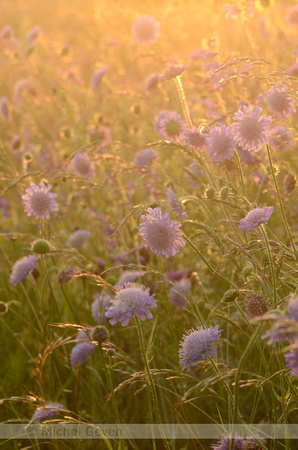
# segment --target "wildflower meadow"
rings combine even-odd
[[[298,4],[291,0],[203,0],[125,1],[85,0],[1,0],[0,33],[0,216],[1,220],[0,243],[0,446],[4,449],[137,449],[298,450],[298,188],[297,106],[298,42]]]

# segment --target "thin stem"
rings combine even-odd
[[[277,297],[276,284],[276,280],[274,268],[273,259],[267,234],[264,226],[262,223],[261,228],[262,232],[265,242],[268,255],[270,263],[271,270],[272,276],[273,287],[274,303],[274,308],[276,308],[277,304]]]
[[[184,90],[180,76],[179,76],[175,78],[177,88],[181,104],[182,104],[182,106],[185,118],[190,128],[193,129],[193,127],[192,123],[188,109],[186,102],[186,99]]]

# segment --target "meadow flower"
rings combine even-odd
[[[186,308],[188,303],[186,299],[188,296],[190,292],[191,286],[190,280],[187,278],[183,278],[180,280],[175,282],[174,286],[170,286],[169,296],[169,300],[173,305],[177,307],[182,311]]]
[[[292,369],[291,370],[291,372],[290,372],[292,376],[298,376],[298,340],[296,340],[295,347],[290,350],[291,351],[285,354],[285,359],[287,362],[286,368]]]
[[[37,267],[37,257],[34,255],[29,255],[28,257],[24,257],[20,259],[13,265],[12,270],[10,277],[10,283],[15,286],[16,285],[23,280],[28,278],[31,271]]]
[[[91,332],[91,340],[93,341],[97,341],[101,346],[101,344],[109,339],[109,333],[108,329],[105,326],[99,325],[93,328]]]
[[[94,351],[95,345],[90,342],[84,341],[80,341],[72,348],[70,356],[71,363],[74,368],[77,368],[79,364],[80,365],[86,362],[89,356]]]
[[[161,137],[167,140],[175,141],[179,141],[181,133],[185,130],[185,123],[182,118],[181,115],[173,111],[161,111],[158,115],[155,121],[155,130],[159,133]]]
[[[268,144],[270,132],[270,126],[271,118],[270,116],[260,115],[262,108],[249,106],[249,107],[244,106],[232,117],[236,121],[231,126],[232,135],[237,144],[245,150],[257,152],[261,149],[264,144]]]
[[[39,422],[46,419],[50,419],[53,415],[61,410],[65,409],[65,407],[60,403],[52,403],[46,402],[45,405],[38,406],[35,411],[31,418],[30,422]]]
[[[244,450],[243,440],[244,438],[237,432],[236,432],[233,438],[231,437],[233,436],[229,433],[226,437],[226,435],[221,438],[217,443],[218,444],[213,444],[212,447],[215,450],[229,450],[231,449],[232,438],[234,440],[233,450]]]
[[[104,125],[100,125],[102,126],[94,127],[90,127],[87,131],[90,137],[91,142],[92,142],[102,147],[109,145],[112,141],[111,132],[110,128]]]
[[[94,300],[91,306],[91,310],[92,316],[95,322],[99,324],[104,322],[107,320],[105,314],[107,310],[111,305],[111,296],[107,293],[97,293],[92,296]]]
[[[116,284],[115,283],[115,288],[119,288],[123,286],[127,283],[133,283],[139,278],[143,276],[145,272],[143,271],[126,271],[122,274],[121,274],[120,278]]]
[[[72,160],[72,165],[75,172],[84,177],[88,179],[94,177],[95,174],[91,163],[90,163],[88,154],[86,152],[82,152],[75,155],[75,156]]]
[[[207,144],[208,152],[213,162],[222,162],[227,159],[231,159],[236,145],[234,141],[233,136],[229,127],[223,125],[220,127],[216,127],[211,129],[208,137],[207,138]]]
[[[109,68],[108,66],[105,66],[100,69],[95,70],[92,75],[91,78],[90,82],[92,90],[95,94],[97,92],[99,85],[103,76]]]
[[[222,8],[223,13],[225,13],[225,18],[227,18],[236,19],[241,12],[241,10],[237,4],[225,4]]]
[[[288,150],[293,147],[293,146],[295,142],[293,137],[293,133],[286,127],[281,125],[277,125],[271,130],[271,134],[269,140],[270,145],[276,150],[279,151],[284,151]]]
[[[65,269],[58,275],[58,283],[62,285],[63,284],[69,283],[73,278],[75,274],[76,270],[77,269],[73,266],[70,267]]]
[[[1,97],[0,102],[0,110],[1,116],[2,116],[4,120],[9,121],[10,119],[8,104],[8,100],[7,97]]]
[[[207,135],[206,133],[202,133],[195,127],[192,128],[194,129],[186,129],[180,136],[183,140],[185,144],[201,151],[204,151],[207,144]]]
[[[164,72],[164,73],[159,76],[159,81],[164,81],[169,80],[173,78],[175,78],[181,75],[189,66],[187,65],[182,65],[175,61],[171,61],[173,62],[168,63],[168,65]]]
[[[144,85],[144,89],[147,94],[149,94],[155,89],[156,89],[159,83],[159,75],[156,73],[151,73],[146,79]]]
[[[0,40],[4,39],[8,39],[12,36],[13,32],[13,30],[11,26],[9,25],[5,25],[0,31]]]
[[[262,208],[256,208],[251,210],[244,218],[240,220],[240,224],[238,228],[242,230],[251,231],[262,223],[264,223],[268,222],[272,213],[274,209],[274,205],[269,207],[265,206]]]
[[[287,119],[296,112],[295,104],[295,100],[288,93],[288,88],[285,86],[281,86],[275,85],[264,93],[265,99],[268,104],[270,110],[279,117],[283,119]]]
[[[166,189],[166,193],[168,201],[168,202],[171,208],[176,212],[179,217],[184,218],[186,219],[188,216],[184,209],[182,205],[175,195],[171,186],[170,186]]]
[[[175,254],[180,251],[180,247],[184,247],[185,243],[182,237],[183,233],[179,228],[181,224],[175,220],[170,221],[169,216],[166,212],[163,215],[160,208],[147,208],[147,214],[141,216],[144,221],[140,226],[140,234],[145,242],[145,246],[149,248],[158,255],[163,255],[167,258]]]
[[[295,176],[291,173],[288,173],[285,177],[283,181],[283,187],[285,195],[289,195],[295,190],[296,184],[296,180]]]
[[[266,334],[262,336],[262,340],[268,338],[267,345],[272,345],[276,343],[281,343],[287,341],[294,342],[297,338],[298,332],[298,328],[297,321],[293,320],[289,317],[283,314],[279,314],[275,317],[271,317],[276,321],[273,329],[269,330]]]
[[[246,309],[250,317],[254,318],[254,317],[265,314],[269,309],[269,305],[268,301],[266,301],[264,296],[262,293],[258,294],[255,292],[251,293],[249,293],[244,300]]]
[[[188,330],[180,342],[179,357],[180,365],[184,368],[181,370],[187,369],[188,373],[192,366],[195,367],[197,366],[200,360],[204,360],[209,358],[209,356],[216,357],[216,352],[217,346],[212,345],[219,339],[222,330],[219,330],[219,324],[213,327],[206,328],[202,326],[198,326],[196,330],[192,329]]]
[[[139,167],[147,167],[151,164],[153,160],[158,158],[158,154],[156,150],[151,147],[149,147],[139,151],[136,155],[134,160],[134,164]]]
[[[58,194],[49,192],[52,186],[51,184],[47,186],[42,182],[38,185],[31,183],[30,187],[25,190],[26,194],[21,197],[25,204],[24,210],[28,216],[32,216],[36,219],[50,219],[50,213],[53,212],[58,211],[59,207],[55,200]]]
[[[142,285],[132,283],[128,283],[124,286],[120,287],[117,291],[116,295],[112,300],[111,306],[108,309],[105,314],[109,319],[110,324],[113,325],[119,322],[125,327],[134,316],[138,316],[143,322],[146,318],[151,319],[153,316],[150,309],[156,307],[156,303],[155,294],[150,295],[150,290]]]
[[[38,25],[35,26],[27,32],[27,39],[29,44],[32,45],[34,44],[37,38],[40,34],[41,30],[41,27]]]
[[[298,322],[298,295],[296,294],[291,294],[289,299],[288,310],[288,315],[290,319],[295,321]]]
[[[149,45],[155,43],[159,37],[160,33],[160,24],[155,18],[151,16],[146,14],[138,18],[133,24],[132,31],[135,41],[143,45]]]
[[[70,235],[70,236],[68,240],[68,245],[70,248],[74,248],[78,250],[82,250],[91,234],[89,231],[80,229],[75,231]]]

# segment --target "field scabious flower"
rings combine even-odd
[[[287,363],[286,367],[290,369],[291,369],[291,375],[294,376],[298,376],[298,340],[296,340],[295,347],[290,350],[291,351],[285,354],[285,359],[287,362]]]
[[[133,283],[139,278],[143,276],[145,272],[143,271],[125,271],[120,277],[117,283],[115,284],[115,288],[117,289],[123,286],[127,283]]]
[[[140,234],[145,242],[145,246],[149,248],[158,255],[163,255],[167,258],[175,254],[180,251],[180,247],[184,247],[185,243],[182,237],[183,233],[179,228],[181,224],[175,220],[170,221],[169,216],[166,212],[163,215],[160,208],[147,208],[147,214],[141,216],[144,221],[140,226]]]
[[[206,133],[202,133],[195,127],[192,128],[194,129],[187,129],[182,133],[180,137],[183,139],[185,144],[201,151],[204,151],[207,144],[207,135]]]
[[[31,422],[39,422],[46,419],[49,419],[56,413],[60,410],[62,410],[66,408],[60,403],[50,403],[46,402],[44,406],[38,406],[35,411],[30,421]]]
[[[91,306],[91,310],[92,316],[95,322],[99,324],[104,322],[107,320],[105,314],[107,310],[111,305],[111,298],[109,294],[107,293],[95,293],[93,297],[94,300]]]
[[[72,164],[73,168],[76,173],[88,179],[94,177],[95,174],[91,164],[89,160],[89,157],[86,152],[85,152],[77,154],[74,158],[73,157]]]
[[[91,234],[89,231],[80,229],[75,231],[70,235],[68,242],[68,246],[71,248],[74,248],[78,250],[82,250]]]
[[[215,450],[230,450],[231,446],[232,439],[232,435],[228,434],[227,436],[223,436],[217,443],[212,445],[212,449]],[[233,450],[242,450],[245,448],[243,444],[243,440],[244,438],[237,432],[236,432],[234,437],[234,441]]]
[[[61,285],[69,283],[73,278],[75,274],[76,270],[77,269],[73,266],[70,267],[65,269],[58,275],[58,283]]]
[[[271,131],[271,135],[269,139],[270,144],[275,150],[280,151],[285,151],[293,147],[295,141],[294,140],[292,132],[286,127],[285,126],[277,125]]]
[[[70,356],[71,363],[74,368],[77,368],[79,364],[80,365],[86,362],[89,356],[89,355],[93,353],[95,347],[92,343],[87,341],[88,337],[86,333],[84,332],[79,332],[77,338],[77,344],[72,348]]]
[[[104,74],[105,74],[109,67],[107,66],[105,66],[100,69],[95,70],[92,75],[91,78],[90,82],[92,90],[95,94],[97,92],[99,85]]]
[[[235,142],[245,150],[257,152],[261,149],[264,144],[268,144],[270,132],[270,126],[271,118],[270,116],[260,115],[262,108],[249,106],[243,106],[242,111],[241,109],[232,117],[236,121],[231,125],[231,129]]]
[[[280,86],[276,85],[271,88],[265,92],[265,99],[267,102],[270,110],[279,117],[283,119],[287,119],[296,112],[295,104],[295,100],[288,94],[288,88],[285,86]]]
[[[179,76],[190,66],[186,65],[182,65],[175,61],[173,61],[169,63],[163,74],[160,75],[159,78],[160,81],[166,81]]]
[[[38,185],[31,183],[30,187],[25,190],[26,194],[21,197],[24,202],[25,206],[24,210],[28,216],[32,216],[36,219],[49,219],[51,212],[59,211],[59,206],[56,202],[55,199],[59,194],[49,192],[52,186],[51,184],[47,186],[42,182]]]
[[[152,161],[158,157],[158,154],[154,148],[150,147],[144,149],[139,151],[136,155],[134,160],[134,164],[138,167],[146,168],[147,167],[152,163]]]
[[[37,267],[37,257],[34,255],[29,255],[28,257],[24,257],[20,259],[14,264],[10,277],[10,283],[15,286],[17,284],[23,280],[28,278],[31,271]]]
[[[144,85],[144,89],[147,94],[149,94],[155,89],[156,89],[159,83],[159,75],[156,73],[151,73],[146,79]]]
[[[228,159],[231,159],[236,145],[234,141],[233,136],[229,127],[223,125],[220,127],[216,127],[211,129],[207,141],[208,152],[213,162],[222,162]]]
[[[160,24],[155,18],[151,16],[146,14],[138,18],[133,24],[132,31],[135,41],[143,45],[149,45],[155,43],[159,37],[160,33]]]
[[[272,213],[274,209],[274,205],[269,207],[265,206],[266,207],[252,209],[244,218],[240,220],[240,224],[238,228],[242,230],[251,231],[262,223],[264,223],[268,222]]]
[[[214,327],[204,328],[203,326],[199,326],[196,330],[191,329],[185,333],[180,343],[179,355],[180,365],[189,372],[191,367],[197,367],[199,360],[204,360],[209,358],[209,356],[216,357],[216,352],[217,346],[212,345],[219,339],[222,330],[219,330],[219,324]]]
[[[174,286],[171,286],[169,293],[169,300],[173,305],[177,307],[182,311],[187,307],[187,302],[186,298],[187,298],[190,292],[191,286],[190,280],[187,278],[182,278],[182,279],[176,282],[175,282]]]
[[[113,325],[119,322],[125,327],[134,316],[138,316],[143,322],[147,318],[151,319],[153,316],[150,309],[156,307],[156,303],[155,294],[150,295],[149,289],[141,285],[133,283],[128,283],[118,289],[116,295],[112,300],[111,305],[107,310],[105,314],[109,319],[110,324]]]
[[[269,305],[268,301],[266,301],[264,296],[261,292],[261,295],[254,292],[247,295],[244,301],[245,303],[246,311],[248,312],[249,316],[253,318],[257,316],[265,314],[269,309]]]
[[[186,212],[184,210],[182,205],[176,197],[171,186],[170,186],[166,189],[166,193],[168,201],[170,206],[176,213],[179,217],[184,218],[186,219],[188,216]]]
[[[185,124],[180,114],[173,111],[161,111],[157,116],[154,125],[155,129],[161,137],[167,140],[173,141],[175,142],[180,140],[180,135],[185,129]]]

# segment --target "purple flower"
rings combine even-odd
[[[44,406],[42,405],[37,407],[30,421],[31,422],[39,422],[46,419],[49,419],[56,413],[60,410],[62,410],[66,408],[60,403],[50,403],[46,402]]]
[[[160,208],[147,208],[147,214],[141,216],[144,221],[140,226],[140,234],[145,242],[145,246],[149,248],[158,255],[163,255],[167,258],[175,254],[180,251],[180,247],[184,247],[185,243],[182,237],[183,233],[179,228],[181,224],[175,220],[171,222],[167,213],[163,214],[162,213]]]
[[[158,157],[158,154],[154,148],[150,147],[139,151],[136,155],[134,160],[134,164],[138,167],[148,167],[152,162],[152,161]]]
[[[88,154],[85,152],[81,152],[83,153],[79,153],[73,158],[72,163],[73,168],[75,172],[84,177],[88,179],[94,177],[95,174],[91,163],[90,163]]]
[[[209,358],[209,356],[216,357],[216,352],[217,346],[213,345],[218,339],[221,335],[221,330],[219,330],[219,324],[213,327],[206,328],[200,325],[196,330],[192,329],[188,330],[180,342],[179,357],[180,365],[189,372],[191,366],[196,367],[200,360],[204,360]]]
[[[91,87],[94,93],[96,93],[98,89],[100,82],[104,74],[105,74],[109,67],[107,66],[105,66],[100,69],[95,70],[92,75],[90,81]]]
[[[156,89],[159,83],[159,75],[156,73],[151,73],[146,79],[144,85],[144,89],[147,94],[149,94],[155,89]]]
[[[95,322],[99,324],[104,322],[107,320],[105,314],[107,310],[111,305],[111,298],[109,294],[107,293],[97,293],[92,296],[94,300],[91,306],[91,310],[92,316]]]
[[[94,350],[95,346],[90,342],[84,341],[80,341],[72,348],[70,356],[71,363],[74,368],[77,368],[79,364],[80,365],[86,362],[89,356]],[[87,339],[87,334],[86,337]]]
[[[36,219],[50,219],[50,212],[58,211],[59,207],[55,200],[58,194],[49,192],[52,186],[51,184],[47,186],[42,182],[38,185],[31,183],[30,187],[25,190],[26,194],[22,195],[22,199],[25,203],[25,207],[24,211],[27,212],[27,216],[32,216]]]
[[[38,25],[35,26],[27,32],[27,39],[29,44],[32,45],[36,42],[35,41],[40,34],[41,30],[41,27]]]
[[[153,17],[149,15],[143,15],[136,20],[133,25],[132,30],[133,35],[136,42],[143,45],[149,45],[155,43],[159,37],[160,33],[160,25],[158,21]]]
[[[295,142],[293,136],[292,132],[287,128],[286,127],[281,125],[276,125],[271,131],[271,135],[269,139],[269,142],[272,147],[278,151],[285,151],[293,147]]]
[[[169,79],[175,78],[181,75],[189,66],[187,65],[182,65],[175,61],[173,61],[169,63],[166,69],[163,74],[159,76],[159,80],[162,81],[171,80]]]
[[[102,126],[96,128],[92,128],[90,127],[87,131],[90,137],[90,139],[93,143],[98,145],[102,147],[109,145],[112,141],[110,128],[106,126],[102,125]]]
[[[188,216],[179,200],[176,197],[171,186],[169,186],[166,190],[167,199],[170,206],[177,214],[179,216],[186,219]]]
[[[213,162],[222,162],[227,159],[231,159],[236,145],[234,141],[233,136],[229,127],[223,125],[220,127],[216,127],[211,129],[207,141],[208,152]]]
[[[143,276],[145,272],[143,271],[126,271],[121,275],[119,280],[118,281],[115,285],[116,290],[117,289],[123,286],[127,283],[133,283],[139,278]]]
[[[285,358],[288,364],[285,366],[290,369],[291,369],[291,375],[294,376],[298,376],[298,340],[296,340],[295,347],[290,350],[290,352],[285,354]]]
[[[218,444],[213,444],[212,447],[215,450],[231,450],[232,436],[230,433],[226,436],[224,436],[216,443]],[[237,432],[236,432],[234,437],[234,441],[233,450],[242,450],[245,448],[243,444],[243,440],[244,438]]]
[[[150,309],[156,307],[156,303],[155,294],[150,295],[149,289],[141,285],[133,283],[128,283],[124,286],[120,287],[117,291],[116,295],[112,301],[112,306],[109,307],[105,314],[110,320],[110,324],[113,325],[119,322],[125,327],[134,316],[138,316],[143,322],[147,318],[151,319],[153,317]]]
[[[73,278],[75,274],[76,270],[77,269],[73,266],[70,267],[65,269],[59,274],[58,279],[58,283],[62,285],[63,284],[69,283]]]
[[[74,248],[78,250],[82,250],[91,234],[89,231],[85,230],[78,229],[71,234],[68,240],[68,245],[70,248]]]
[[[182,278],[182,279],[176,282],[175,282],[174,286],[170,286],[169,296],[169,300],[173,305],[177,307],[182,311],[186,308],[188,303],[186,298],[187,298],[190,292],[191,286],[190,280],[186,278]]]
[[[261,149],[264,144],[268,144],[270,132],[270,126],[271,118],[270,116],[260,115],[262,108],[249,106],[250,107],[243,106],[242,111],[241,109],[235,114],[233,118],[236,122],[231,125],[231,129],[235,142],[245,150],[257,152]]]
[[[177,113],[173,111],[161,111],[157,116],[154,123],[154,127],[158,134],[163,138],[167,140],[170,140],[175,142],[180,140],[180,134],[185,130],[185,124],[181,116]]]
[[[295,100],[288,94],[288,88],[285,86],[279,86],[277,85],[264,92],[265,98],[271,111],[279,117],[283,119],[287,119],[296,112],[295,104]]]
[[[7,121],[11,120],[10,119],[8,104],[8,100],[7,97],[1,97],[0,102],[0,112],[2,117]]]
[[[207,135],[206,133],[202,133],[195,127],[192,128],[194,129],[187,129],[182,133],[180,137],[183,139],[185,144],[201,151],[204,151],[207,144]]]
[[[37,267],[37,257],[34,255],[29,255],[28,257],[24,257],[20,259],[14,264],[10,277],[10,283],[15,286],[16,285],[23,280],[28,278],[31,271]]]
[[[290,299],[289,297],[288,311],[288,315],[290,318],[290,319],[295,321],[298,322],[298,295],[296,294],[291,294]]]
[[[276,343],[282,343],[286,341],[293,341],[297,336],[297,326],[295,329],[295,322],[283,315],[280,315],[277,319],[276,323],[274,328],[268,331],[262,338],[263,339],[269,338],[266,345],[272,345]]]
[[[247,295],[244,301],[245,303],[246,311],[248,312],[249,316],[253,318],[257,316],[265,314],[269,309],[269,305],[268,301],[266,301],[264,296],[261,292],[261,295],[254,292]]]
[[[240,224],[238,228],[242,230],[251,231],[262,223],[268,222],[272,213],[274,209],[274,205],[269,207],[265,206],[266,207],[252,209],[244,218],[240,220]]]

